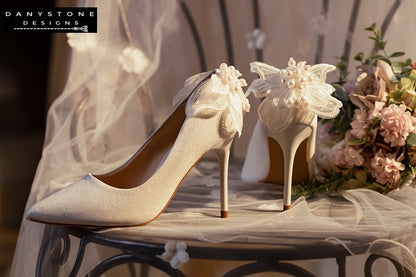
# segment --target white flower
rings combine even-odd
[[[162,253],[161,257],[164,261],[169,262],[172,268],[177,269],[184,263],[186,263],[189,259],[189,255],[186,251],[187,246],[185,242],[174,242],[170,241],[166,243],[164,247],[165,251],[166,252]]]
[[[241,134],[243,123],[243,114],[249,111],[250,105],[241,87],[248,85],[244,79],[239,79],[241,73],[232,66],[228,66],[223,62],[213,75],[211,75],[211,89],[202,89],[197,91],[191,98],[188,103],[186,116],[200,116],[207,117],[212,116],[222,111],[220,129],[221,135],[227,137],[236,132],[238,132],[240,136]]]
[[[68,39],[67,41],[69,45],[77,51],[80,52],[85,52],[90,49],[95,47],[97,44],[97,34],[95,33],[67,33],[66,35]]]
[[[323,14],[321,14],[317,17],[312,18],[312,26],[315,31],[320,35],[325,35],[327,31],[328,27],[328,22],[326,18]]]
[[[266,34],[259,29],[257,28],[251,32],[246,34],[247,43],[247,47],[250,49],[254,48],[257,49],[262,49],[266,38]]]
[[[276,108],[289,108],[293,107],[307,110],[316,114],[322,118],[334,118],[339,112],[339,108],[343,106],[340,101],[331,96],[334,89],[330,84],[325,83],[326,79],[326,74],[331,71],[335,70],[335,66],[327,64],[317,64],[312,66],[308,65],[303,61],[296,64],[294,59],[290,58],[287,69],[278,69],[272,66],[259,62],[251,62],[251,71],[259,74],[260,79],[254,80],[248,89],[248,92],[254,92],[256,97],[267,97]]]
[[[137,48],[129,47],[125,47],[122,51],[118,58],[118,60],[124,70],[130,73],[140,74],[149,66],[150,62],[149,60],[141,50]]]

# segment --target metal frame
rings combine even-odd
[[[157,239],[144,237],[136,240],[129,236],[117,235],[111,235],[111,233],[96,233],[89,229],[54,225],[46,225],[37,263],[36,276],[58,276],[59,268],[68,261],[71,240],[70,235],[80,239],[77,255],[69,275],[70,277],[77,276],[84,257],[87,244],[92,243],[121,250],[120,254],[111,257],[101,262],[90,271],[87,276],[100,276],[109,270],[119,265],[137,263],[148,265],[158,269],[170,276],[184,277],[184,273],[179,270],[173,268],[159,257],[164,251],[164,242],[168,240],[161,238]],[[237,261],[251,261],[246,264],[238,267],[226,273],[223,277],[243,276],[256,273],[267,272],[276,272],[285,273],[293,276],[310,277],[315,275],[300,267],[286,262],[288,261],[329,258],[335,258],[338,265],[338,276],[345,277],[346,257],[352,255],[342,245],[334,244],[319,239],[311,238],[312,239],[282,240],[282,244],[245,244],[227,243],[219,245],[194,241],[187,241],[188,246],[187,251],[190,257],[194,259],[228,260]],[[399,277],[406,277],[411,276],[410,271],[396,261],[380,255],[370,255],[366,261],[364,270],[365,276],[371,276],[371,269],[375,261],[380,258],[387,258],[394,264]],[[363,242],[353,241],[347,246],[356,253],[364,253],[371,242]],[[130,273],[134,276],[134,270]]]
[[[372,277],[372,267],[375,261],[383,258],[389,260],[394,266],[396,270],[399,277],[411,277],[413,276],[409,270],[401,264],[394,260],[386,256],[372,254],[367,258],[364,269],[365,277]]]

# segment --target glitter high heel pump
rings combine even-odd
[[[199,74],[188,79],[177,98],[182,99],[164,123],[148,139],[132,158],[115,171],[99,176],[88,174],[80,180],[40,201],[30,208],[26,216],[31,220],[46,223],[82,226],[104,227],[145,225],[157,218],[167,206],[182,181],[193,166],[211,149],[217,154],[220,166],[221,216],[226,217],[228,213],[227,184],[228,161],[231,144],[235,135],[241,133],[243,122],[243,114],[249,110],[249,103],[243,92],[241,87],[246,85],[244,79],[238,79],[242,75],[233,67],[222,64],[218,70]]]

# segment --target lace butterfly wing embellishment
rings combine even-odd
[[[287,69],[279,69],[261,62],[255,62],[251,63],[251,71],[258,74],[260,78],[254,81],[248,89],[248,92],[254,92],[255,97],[265,97],[272,102],[276,108],[288,108],[295,107],[298,109],[306,109],[316,114],[322,118],[332,118],[338,115],[340,106],[341,108],[343,103],[331,96],[334,89],[331,85],[326,83],[326,76],[328,72],[335,70],[335,66],[327,64],[319,64],[311,66],[303,62],[296,63],[294,59],[290,58]]]

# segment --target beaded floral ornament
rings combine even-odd
[[[221,112],[221,128],[220,133],[225,136],[228,136],[232,133],[238,132],[239,135],[241,135],[243,123],[243,114],[249,111],[250,105],[241,87],[248,85],[244,79],[239,79],[241,73],[232,66],[222,63],[215,73],[211,75],[210,81],[206,84],[211,86],[211,89],[200,89],[189,99],[186,111],[187,116],[205,117],[209,117]]]
[[[258,74],[260,78],[253,81],[247,91],[248,93],[253,92],[256,97],[261,98],[266,98],[262,102],[258,111],[260,120],[272,130],[278,131],[284,128],[293,122],[304,124],[310,124],[313,119],[316,115],[322,118],[332,118],[338,115],[342,103],[330,94],[335,90],[331,85],[326,83],[326,74],[336,68],[328,64],[319,64],[311,66],[303,62],[296,63],[294,59],[290,58],[288,63],[288,67],[284,69],[279,69],[261,62],[255,62],[251,63],[251,71]]]
[[[251,71],[259,74],[260,79],[254,81],[248,89],[248,92],[254,92],[256,97],[267,97],[273,104],[276,108],[289,108],[293,106],[299,106],[307,109],[315,113],[320,117],[325,118],[332,118],[337,115],[342,103],[330,95],[335,89],[329,84],[325,83],[326,79],[326,74],[331,71],[335,70],[335,66],[327,64],[306,65],[304,61],[296,63],[294,59],[290,57],[287,69],[279,69],[263,63],[257,62],[251,63]]]

